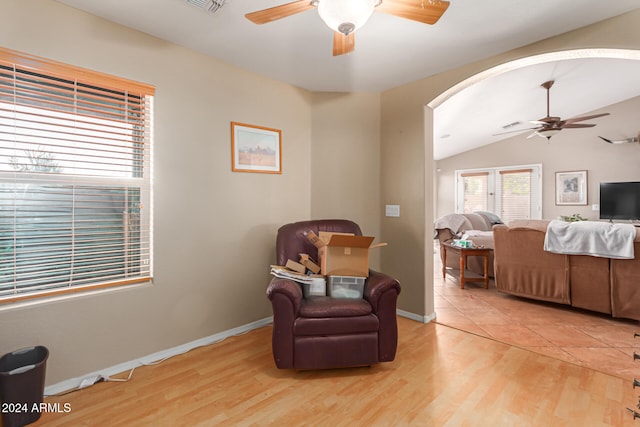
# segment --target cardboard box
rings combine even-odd
[[[285,267],[301,274],[305,274],[306,272],[306,267],[303,265],[290,259],[286,261],[286,263]]]
[[[311,231],[308,236],[313,243],[318,247],[318,253],[322,275],[333,276],[343,276],[368,277],[369,271],[369,249],[386,245],[385,243],[374,245],[372,243],[375,238],[370,236],[356,236],[352,234],[344,233],[338,233],[320,232],[319,238]]]
[[[308,254],[299,254],[300,258],[299,263],[305,267],[307,269],[313,274],[318,274],[321,270],[320,266],[313,261]]]

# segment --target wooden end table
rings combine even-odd
[[[461,289],[464,289],[465,282],[475,282],[484,281],[485,289],[488,289],[489,283],[489,257],[492,251],[490,248],[481,248],[477,247],[471,248],[467,248],[456,246],[449,242],[441,243],[442,261],[443,265],[442,269],[443,277],[444,280],[446,277],[446,260],[447,252],[450,251],[458,254],[460,259],[460,276],[459,280]],[[466,260],[468,256],[478,256],[484,258],[484,276],[481,278],[466,278],[464,274],[466,267]]]

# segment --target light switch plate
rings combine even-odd
[[[390,217],[399,217],[400,215],[400,206],[398,205],[385,205],[385,216]]]

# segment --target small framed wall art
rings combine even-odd
[[[258,126],[235,122],[231,122],[232,171],[239,172],[246,172],[280,174],[282,173],[281,130]]]
[[[587,170],[577,171],[556,172],[555,184],[556,194],[556,205],[587,205]]]

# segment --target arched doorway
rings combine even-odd
[[[640,61],[640,51],[636,50],[616,49],[578,49],[565,51],[553,52],[523,58],[501,64],[476,74],[449,88],[434,98],[425,105],[424,112],[425,150],[425,160],[428,164],[429,160],[433,163],[434,125],[436,118],[436,109],[443,105],[455,95],[469,88],[477,83],[498,77],[508,72],[540,64],[575,59],[612,59],[619,60]],[[425,269],[425,294],[426,312],[430,313],[433,306],[433,276],[435,268],[432,257],[424,262],[432,267]],[[425,209],[433,209],[435,214],[435,207],[437,203],[437,194],[435,185],[430,188],[425,196]],[[425,166],[425,176],[426,184],[430,185],[436,182],[436,176],[428,177],[429,171],[436,173],[431,166]],[[426,321],[432,320],[435,316],[435,309],[432,315],[425,316]],[[431,247],[428,241],[424,243],[427,250]],[[431,229],[431,224],[427,224],[427,229]],[[425,255],[429,258],[430,252]]]

